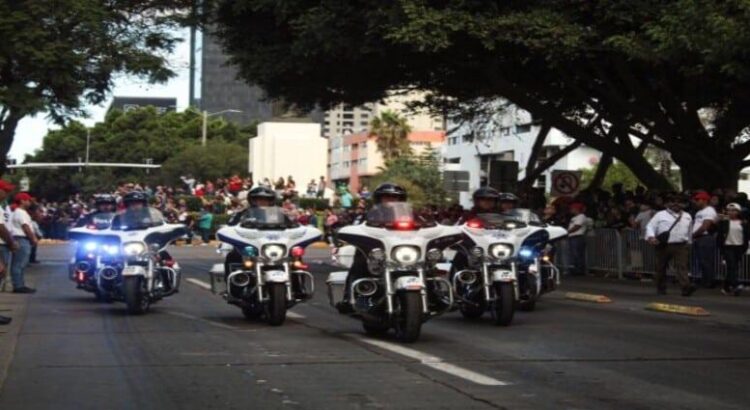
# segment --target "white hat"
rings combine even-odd
[[[737,203],[728,203],[730,204],[726,205],[726,210],[731,210],[742,211],[742,210],[741,206]]]

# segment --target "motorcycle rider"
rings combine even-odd
[[[108,225],[114,215],[116,209],[117,201],[113,195],[108,194],[94,195],[94,201],[95,211],[88,214],[79,219],[75,227],[82,227],[92,225],[96,226],[98,228],[104,225]]]
[[[516,210],[519,199],[515,194],[511,193],[500,193],[498,200],[500,207],[500,213],[509,216],[519,216],[518,211]]]
[[[367,258],[361,251],[355,252],[353,263],[348,273],[344,290],[344,300],[337,303],[336,307],[340,313],[353,313],[354,309],[350,302],[350,294],[351,284],[356,280],[367,276],[368,269]],[[406,202],[408,198],[406,190],[402,187],[394,183],[386,182],[377,187],[372,193],[373,203],[374,206],[397,202]],[[366,222],[368,218],[379,220],[384,219],[370,212],[364,215],[363,219],[355,221],[355,224]],[[375,208],[376,213],[382,208]]]
[[[276,193],[270,188],[264,186],[260,186],[250,190],[247,194],[247,198],[249,206],[242,210],[237,212],[229,219],[228,224],[230,226],[239,224],[249,208],[254,208],[269,207],[273,206],[276,200]]]
[[[462,224],[473,219],[480,214],[493,214],[502,213],[498,207],[499,202],[503,195],[506,195],[506,203],[509,199],[508,194],[502,194],[494,188],[488,187],[483,187],[478,189],[473,193],[472,197],[474,205],[464,220],[459,220],[458,224]],[[468,265],[467,253],[459,250],[455,255],[453,260],[450,278],[451,282],[455,273],[465,269]]]

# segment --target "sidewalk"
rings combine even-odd
[[[0,390],[2,390],[3,383],[14,354],[20,331],[23,325],[25,319],[27,306],[30,299],[35,295],[17,294],[11,293],[13,287],[8,283],[4,292],[0,289],[0,315],[12,317],[13,321],[8,325],[0,326]],[[34,274],[41,268],[32,266],[28,269],[26,279],[30,286],[34,286]]]

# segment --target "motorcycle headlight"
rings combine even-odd
[[[490,247],[489,252],[490,256],[495,259],[504,259],[508,258],[512,255],[513,249],[512,245],[502,244],[495,244]]]
[[[275,262],[281,259],[285,256],[286,250],[284,246],[276,244],[272,244],[270,245],[266,245],[263,249],[263,256],[272,262]]]
[[[532,258],[534,255],[534,253],[532,249],[528,248],[521,248],[519,251],[519,257],[523,258],[528,259]]]
[[[142,254],[146,252],[146,247],[145,243],[141,242],[130,242],[123,245],[123,253],[127,256],[137,256]],[[111,251],[106,251],[109,253]]]
[[[411,246],[399,246],[394,248],[392,252],[392,259],[399,263],[404,265],[417,263],[420,258],[420,252],[419,248]]]
[[[432,264],[435,264],[439,262],[443,257],[443,253],[440,249],[434,248],[429,250],[428,250],[425,256],[427,261]]]
[[[484,251],[483,248],[479,247],[475,247],[471,249],[471,256],[478,259],[482,257],[484,255]]]
[[[84,247],[84,250],[91,252],[96,250],[97,248],[97,243],[95,242],[86,242],[83,247]]]

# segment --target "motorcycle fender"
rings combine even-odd
[[[512,270],[499,269],[492,272],[492,282],[515,282],[516,278]]]
[[[279,270],[269,270],[264,273],[264,279],[266,283],[285,283],[289,281],[289,275],[287,272]]]
[[[396,279],[394,287],[396,291],[401,290],[411,291],[422,290],[425,286],[421,279],[416,276],[403,276]]]
[[[122,275],[123,277],[132,276],[145,276],[146,274],[146,270],[144,267],[131,265],[132,266],[125,266],[122,271]]]

